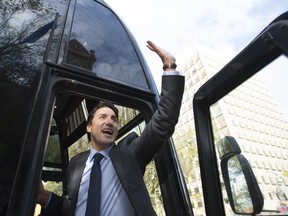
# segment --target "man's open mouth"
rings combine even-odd
[[[105,129],[101,132],[105,134],[112,135],[113,133],[113,131],[109,129]]]

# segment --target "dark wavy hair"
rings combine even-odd
[[[87,121],[86,125],[87,125],[91,124],[94,117],[96,111],[101,108],[106,107],[107,107],[113,110],[118,120],[119,114],[119,112],[117,107],[112,103],[108,101],[100,101],[93,109],[88,115]],[[88,132],[87,131],[88,140],[91,141],[90,133]]]

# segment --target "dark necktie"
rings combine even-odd
[[[103,155],[99,153],[96,153],[94,156],[94,162],[91,170],[89,187],[88,192],[87,204],[86,209],[86,216],[100,216],[100,209],[101,189],[101,169],[100,162],[103,157]]]

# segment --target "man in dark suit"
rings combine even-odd
[[[99,215],[115,215],[119,216],[140,215],[147,216],[152,215],[156,215],[151,203],[143,178],[146,167],[172,134],[178,120],[184,87],[184,77],[180,75],[175,69],[176,68],[175,59],[171,54],[162,49],[152,42],[148,41],[148,48],[158,54],[162,61],[164,72],[162,79],[162,90],[158,109],[154,114],[152,118],[146,126],[142,134],[138,137],[136,133],[131,133],[116,145],[114,144],[118,131],[118,110],[114,105],[108,102],[100,102],[92,111],[88,116],[87,125],[87,130],[91,144],[91,149],[78,155],[71,159],[69,166],[69,199],[65,199],[45,190],[41,183],[37,201],[43,208],[42,215],[84,215],[88,208],[87,204],[90,175],[93,164],[93,156],[97,153],[101,153],[102,158],[100,163],[102,175],[101,190],[101,206],[99,211]]]

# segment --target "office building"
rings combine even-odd
[[[263,209],[275,211],[288,204],[288,125],[287,118],[282,112],[263,81],[261,77],[260,72],[235,89],[211,107],[211,114],[215,143],[225,136],[233,136],[237,141],[240,146],[243,155],[248,159],[256,177],[265,200]],[[194,94],[199,88],[202,85],[216,73],[229,61],[218,53],[198,43],[191,53],[191,57],[183,64],[180,67],[181,74],[185,75],[186,81],[185,92],[183,98],[180,116],[176,131],[174,135],[175,144],[180,162],[186,179],[195,215],[202,215],[203,209],[205,204],[201,195],[201,187],[200,174],[198,162],[196,141],[193,112],[193,98]],[[228,199],[225,191],[223,191],[224,200],[227,211],[232,208],[227,207]]]

